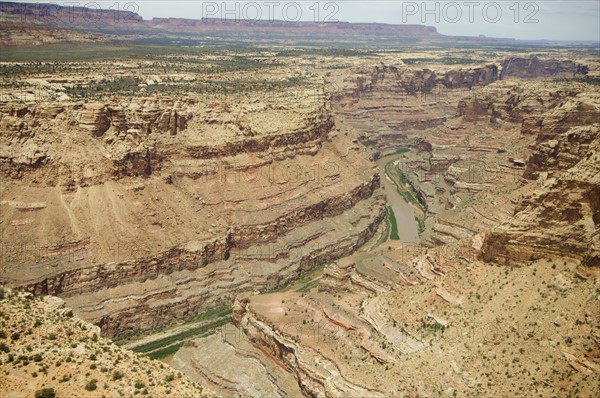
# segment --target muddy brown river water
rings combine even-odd
[[[395,155],[381,158],[376,162],[380,171],[382,184],[385,190],[387,203],[393,210],[396,220],[398,228],[398,233],[399,237],[402,242],[418,242],[418,226],[415,217],[414,209],[404,199],[397,191],[395,186],[385,172],[385,165],[395,161],[402,157],[402,155]]]

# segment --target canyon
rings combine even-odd
[[[280,23],[248,24],[161,18],[145,21],[136,13],[120,11],[92,27],[86,26],[86,8],[75,8],[69,21],[49,17],[55,14],[17,3],[2,3],[0,130],[0,199],[2,340],[0,392],[9,397],[23,397],[50,385],[62,396],[93,396],[98,382],[109,397],[147,392],[154,396],[304,396],[315,397],[458,396],[595,396],[600,390],[599,278],[600,252],[600,63],[595,48],[515,47],[513,40],[443,36],[431,27],[411,25]],[[222,45],[233,32],[249,34],[245,41],[263,46],[233,47],[172,44],[187,35],[202,42],[209,33]],[[323,42],[353,42],[355,48],[324,48]],[[315,31],[320,32],[310,46],[300,45]],[[138,40],[152,30],[147,42]]]
[[[345,83],[335,83],[337,87],[348,87],[351,80],[358,83],[332,97],[334,115],[347,130],[360,132],[358,140],[378,152],[386,143],[411,149],[384,155],[378,163],[390,206],[394,201],[389,196],[398,196],[411,205],[414,216],[422,219],[418,241],[373,239],[354,254],[326,265],[316,287],[311,282],[264,295],[238,295],[231,324],[223,327],[220,337],[195,340],[175,354],[173,365],[223,394],[245,396],[247,392],[223,381],[237,377],[236,369],[217,369],[198,352],[219,352],[234,346],[239,357],[266,365],[274,361],[290,373],[305,396],[455,396],[514,396],[523,391],[551,394],[559,383],[561,391],[592,397],[599,386],[588,378],[597,373],[598,315],[596,305],[598,237],[597,215],[598,169],[598,96],[592,87],[571,82],[567,89],[562,81],[501,79],[477,87],[466,95],[447,91],[445,104],[430,94],[412,95],[403,91],[415,83],[390,67],[374,66],[368,79],[366,69],[351,70]],[[291,381],[277,382],[258,372],[253,376],[263,384],[287,385]],[[504,378],[524,372],[532,376],[506,383]],[[414,122],[423,113],[429,115],[427,125]],[[249,342],[260,348],[259,352],[242,348]],[[398,229],[411,228],[410,223],[398,223]],[[578,308],[577,315],[569,316],[569,308]]]

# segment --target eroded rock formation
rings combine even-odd
[[[3,201],[3,234],[13,236],[6,241],[4,281],[37,293],[62,295],[79,315],[100,325],[106,335],[114,336],[182,319],[208,308],[232,302],[239,292],[271,289],[289,282],[308,269],[352,252],[373,235],[384,214],[379,175],[371,167],[365,149],[355,145],[334,124],[325,103],[310,100],[292,111],[282,111],[261,103],[227,111],[214,109],[196,101],[141,100],[66,106],[59,112],[46,112],[44,105],[7,110],[3,119],[12,127],[14,117],[27,121],[26,134],[10,128],[2,131],[6,150],[2,155],[4,177],[10,177],[3,198],[20,197],[21,202]],[[38,242],[30,251],[19,244],[26,237]],[[55,132],[69,124],[69,132],[56,137]],[[36,188],[25,198],[23,190],[32,183]],[[37,215],[32,221],[23,210],[27,208]]]
[[[535,78],[553,76],[573,77],[577,75],[582,75],[587,73],[588,69],[585,65],[579,64],[571,60],[540,60],[536,55],[529,58],[510,58],[505,60],[502,64],[502,70],[500,76],[501,80],[513,77],[524,78]]]

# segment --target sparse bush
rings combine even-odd
[[[93,391],[97,389],[97,381],[96,379],[92,379],[85,385],[85,389],[88,391]]]
[[[55,392],[53,388],[44,388],[40,390],[37,390],[35,393],[35,398],[55,398],[56,396]]]
[[[123,372],[122,372],[118,370],[114,370],[112,374],[112,379],[116,381],[122,379],[124,375]]]

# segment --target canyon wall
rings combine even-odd
[[[570,257],[592,266],[598,266],[598,202],[595,193],[598,189],[597,170],[598,118],[600,113],[597,94],[593,93],[588,85],[573,83],[566,87],[555,84],[544,87],[531,83],[524,88],[506,86],[479,98],[462,101],[459,107],[462,116],[471,119],[484,116],[494,121],[506,120],[520,125],[520,135],[531,139],[530,150],[526,152],[524,158],[512,161],[521,164],[523,184],[533,181],[530,192],[516,199],[512,217],[492,230],[484,242],[482,253],[485,260],[517,265],[542,258]]]
[[[227,110],[228,105],[189,100],[139,99],[107,103],[66,104],[60,107],[42,103],[18,107],[8,104],[2,110],[2,173],[7,182],[3,196],[3,282],[37,293],[61,295],[81,317],[99,325],[107,336],[127,334],[181,320],[211,308],[232,303],[240,292],[269,290],[284,285],[314,267],[353,252],[374,234],[385,212],[379,176],[369,162],[366,150],[352,143],[352,138],[336,127],[324,101],[300,103],[290,112],[263,104],[253,104]]]
[[[247,337],[252,343],[261,348],[263,352],[290,372],[295,378],[301,391],[307,396],[336,396],[359,397],[384,397],[385,395],[379,391],[361,386],[345,378],[336,364],[311,348],[301,344],[298,339],[280,332],[279,330],[267,321],[261,320],[258,314],[248,309],[249,302],[243,299],[235,303],[233,317],[234,323]]]

